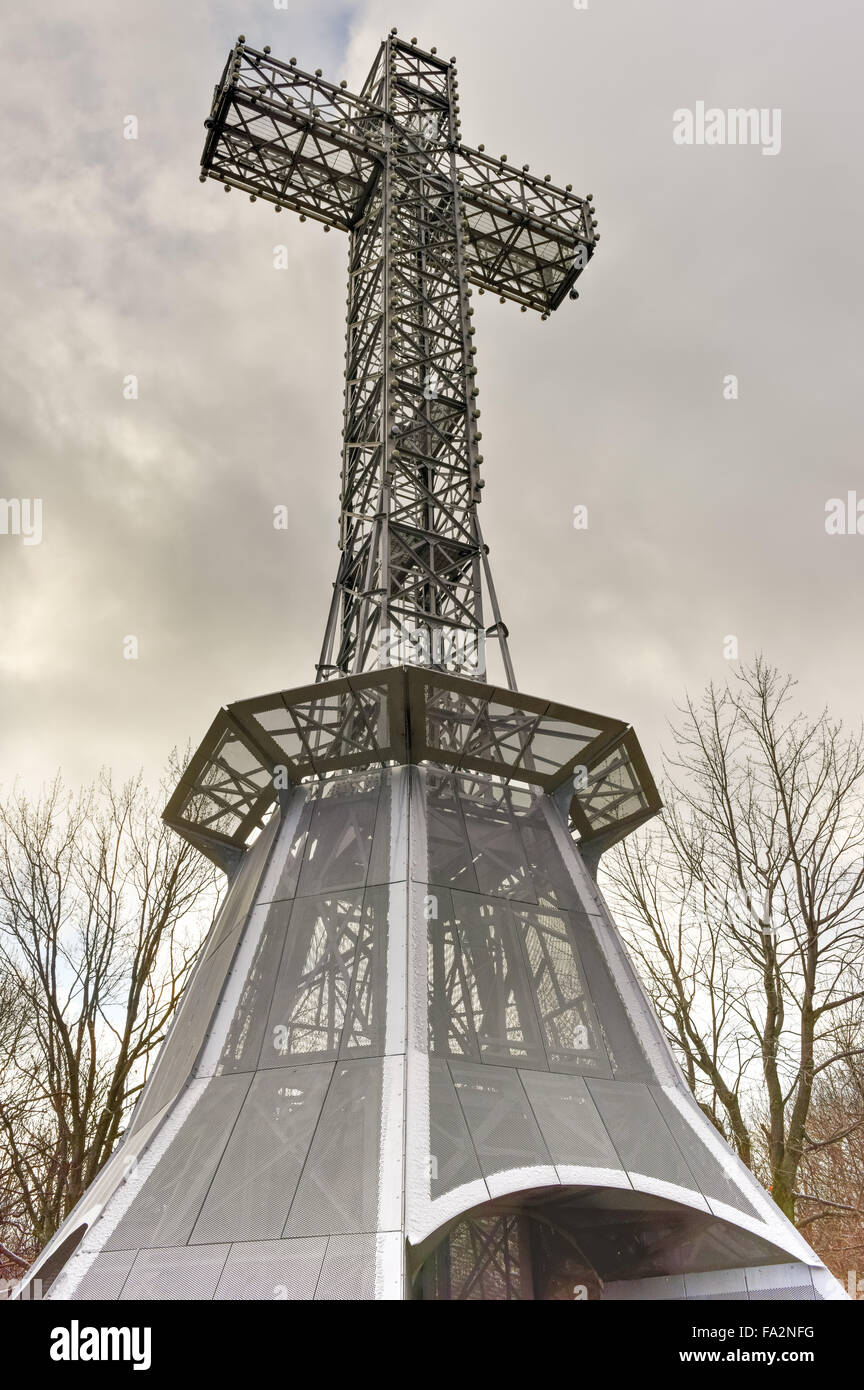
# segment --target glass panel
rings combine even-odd
[[[579,724],[552,718],[542,718],[532,740],[530,753],[538,771],[549,773],[562,767],[598,736],[600,730]]]
[[[374,753],[389,743],[388,705],[386,687],[370,687],[355,693],[347,691],[291,706],[292,713],[303,736],[318,760],[343,758],[362,753]]]
[[[511,765],[519,761],[530,743],[530,736],[537,722],[537,715],[490,702],[466,744],[465,754]]]
[[[588,774],[588,788],[583,794],[577,793],[579,803],[594,829],[613,824],[647,807],[647,800],[624,747],[615,750]]]
[[[461,754],[474,723],[485,702],[481,696],[474,697],[430,684],[425,687],[426,703],[426,741],[430,746],[455,755]]]

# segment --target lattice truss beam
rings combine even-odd
[[[589,202],[460,143],[456,68],[390,35],[381,47],[360,95],[238,42],[215,91],[201,174],[350,233],[346,385],[340,539],[341,557],[319,669],[319,679],[407,661],[483,678],[483,636],[499,639],[509,685],[515,685],[476,510],[482,490],[470,283],[547,314],[561,303],[592,256],[597,235]],[[484,578],[494,621],[484,626]]]

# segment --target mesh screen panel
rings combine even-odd
[[[231,934],[209,958],[204,959],[186,990],[178,1013],[170,1031],[170,1041],[160,1053],[156,1069],[133,1117],[132,1127],[136,1129],[145,1123],[174,1098],[187,1081],[210,1026],[212,1015],[231,965],[241,926],[236,925]]]
[[[460,798],[471,852],[480,892],[489,895],[519,898],[523,901],[537,902],[522,843],[515,822],[506,788],[496,788],[496,803],[490,806],[474,803],[468,798]]]
[[[606,1128],[626,1170],[680,1185],[686,1188],[696,1188],[695,1180],[686,1163],[647,1086],[629,1082],[613,1082],[589,1080],[587,1084]]]
[[[209,1246],[186,1246],[139,1251],[120,1295],[121,1301],[149,1300],[193,1300],[200,1301],[212,1299],[229,1250],[227,1245]]]
[[[651,1093],[684,1155],[705,1197],[716,1199],[753,1216],[759,1216],[757,1209],[746,1197],[744,1185],[733,1182],[726,1174],[718,1161],[688,1125],[676,1108],[660,1087],[651,1087]]]
[[[315,805],[300,877],[298,896],[306,896],[336,889],[349,889],[363,886],[366,880],[381,785],[380,773],[366,773],[360,778],[336,779],[323,783]]]
[[[362,1060],[337,1064],[308,1157],[283,1233],[285,1237],[374,1231],[377,1227],[379,1179],[382,1066],[380,1061]]]
[[[292,903],[287,901],[274,903],[270,908],[257,909],[267,914],[250,966],[243,984],[237,1007],[228,1029],[217,1072],[247,1072],[256,1069],[262,1051],[267,1051],[265,1031],[281,955],[283,950]]]
[[[551,1159],[517,1073],[506,1069],[454,1062],[449,1064],[455,1087],[484,1175],[516,1167],[551,1165]]]
[[[259,1301],[313,1300],[328,1241],[323,1238],[261,1241],[232,1245],[215,1293],[216,1300]]]
[[[429,1065],[430,1095],[430,1167],[431,1195],[433,1199],[463,1184],[482,1178],[480,1166],[471,1141],[467,1126],[446,1062],[431,1059]]]
[[[210,1081],[198,1102],[122,1218],[106,1245],[106,1249],[125,1249],[183,1244],[188,1239],[248,1088],[249,1076],[220,1076]]]
[[[784,1287],[762,1288],[759,1292],[750,1294],[750,1300],[781,1301],[816,1301],[816,1295],[812,1287],[808,1288],[800,1286],[786,1286]]]
[[[211,954],[226,938],[231,931],[246,920],[267,859],[273,846],[280,820],[278,811],[274,811],[265,827],[255,842],[246,853],[238,868],[211,936],[211,940],[206,949],[207,955]]]
[[[375,1297],[377,1241],[374,1235],[359,1234],[332,1236],[329,1241],[315,1295],[315,1300],[362,1301],[371,1300]]]
[[[321,1064],[260,1073],[254,1077],[190,1238],[195,1242],[259,1240],[280,1237],[298,1182],[333,1069],[331,1065]]]
[[[290,833],[290,844],[278,846],[277,853],[284,856],[278,877],[268,893],[268,897],[274,900],[289,899],[295,897],[318,789],[314,784],[300,789],[294,795],[304,797],[297,824],[293,831],[286,831],[286,838]]]
[[[259,1063],[263,1067],[382,1051],[384,973],[387,944],[387,890],[369,889],[297,899],[294,905]]]
[[[132,1266],[136,1254],[134,1250],[104,1251],[97,1255],[87,1272],[79,1282],[71,1297],[76,1300],[116,1300],[119,1296],[124,1282]]]
[[[481,1060],[540,1066],[546,1065],[530,984],[510,911],[505,902],[454,891],[452,898],[456,934],[453,939],[461,949],[463,975],[468,988],[463,1001],[472,1005],[473,1028],[479,1047]],[[437,923],[439,929],[447,931],[451,924]]]
[[[519,1075],[544,1139],[555,1163],[613,1169],[621,1169],[621,1163],[584,1081],[580,1077],[521,1071]]]

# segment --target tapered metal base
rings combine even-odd
[[[52,1299],[497,1299],[838,1297],[843,1291],[695,1105],[558,808],[547,794],[485,776],[403,765],[304,783],[285,797],[240,867],[120,1149],[32,1272]]]

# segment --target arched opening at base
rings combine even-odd
[[[553,1301],[596,1300],[608,1295],[608,1286],[630,1280],[789,1263],[790,1255],[760,1237],[707,1213],[672,1201],[628,1189],[559,1187],[519,1193],[473,1208],[430,1238],[416,1251],[413,1297],[423,1300]]]

